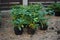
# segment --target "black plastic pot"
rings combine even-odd
[[[57,34],[60,34],[60,30],[59,31],[58,29]]]
[[[42,24],[40,22],[36,22],[36,24]]]
[[[0,23],[0,29],[1,27],[1,21]]]
[[[44,27],[40,26],[40,30],[47,30],[48,26],[49,25],[44,25],[42,26]]]
[[[21,35],[23,33],[23,29],[22,27],[20,31],[18,27],[14,27],[14,31],[16,35]]]
[[[27,29],[27,33],[33,35],[34,35],[36,30],[29,27]]]
[[[60,16],[60,11],[55,11],[55,16]]]
[[[23,24],[24,26],[24,28],[26,28],[28,24]]]

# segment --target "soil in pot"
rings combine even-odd
[[[18,27],[14,27],[14,31],[16,35],[21,35],[23,33],[23,29],[22,27],[20,31]]]
[[[49,25],[44,25],[42,26],[44,27],[40,26],[40,30],[47,30],[48,26]]]
[[[60,12],[56,11],[55,12],[55,16],[60,16]]]
[[[27,33],[33,35],[34,35],[36,30],[29,27],[27,29]]]

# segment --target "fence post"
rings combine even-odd
[[[28,0],[23,0],[23,5],[27,5],[26,6],[28,5]]]

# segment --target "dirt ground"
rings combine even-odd
[[[57,34],[57,30],[60,30],[60,17],[58,17],[52,16],[51,19],[50,18],[48,22],[52,22],[49,24],[48,30],[45,31],[39,30],[38,29],[34,35],[30,35],[25,32],[21,35],[15,35],[14,33],[13,26],[10,21],[11,19],[9,13],[10,12],[2,12],[2,15],[5,15],[3,16],[2,17],[2,24],[0,30],[0,40],[60,40],[60,34]],[[53,27],[55,29],[50,29]]]

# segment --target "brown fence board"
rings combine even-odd
[[[0,10],[4,9],[3,10],[9,9],[12,5],[17,5],[22,4],[22,0],[0,0]],[[55,0],[29,0],[29,3],[38,2],[40,2],[45,5],[49,5],[50,3],[48,2],[54,2]],[[60,0],[57,0],[59,3]],[[47,2],[49,3],[46,3]]]
[[[29,0],[29,2],[36,2],[47,1],[55,1],[53,0]]]
[[[5,10],[10,9],[11,6],[16,5],[22,4],[22,0],[0,0],[0,10]]]

